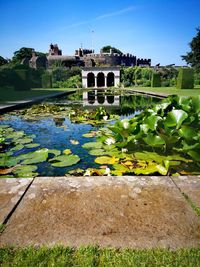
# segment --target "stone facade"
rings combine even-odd
[[[82,82],[83,88],[99,88],[116,87],[120,84],[120,68],[118,67],[86,67],[82,69]]]
[[[94,50],[88,49],[84,49],[80,48],[75,51],[75,55],[72,56],[68,55],[62,55],[62,51],[57,44],[50,44],[49,52],[45,60],[45,56],[36,56],[34,51],[31,59],[23,59],[22,64],[26,64],[34,68],[50,68],[55,62],[59,62],[66,67],[78,66],[93,67],[102,67],[125,66],[151,66],[151,59],[144,59],[138,58],[131,54],[121,54],[113,53],[111,48],[110,53],[104,53],[101,51],[95,55]]]

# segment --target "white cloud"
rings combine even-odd
[[[111,17],[118,16],[122,14],[130,12],[136,9],[136,7],[135,6],[131,6],[123,9],[108,13],[103,14],[94,18],[90,20],[81,21],[67,26],[68,27],[62,28],[62,30],[76,27],[86,24],[96,21],[105,19]]]

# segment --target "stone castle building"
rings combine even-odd
[[[86,67],[103,67],[124,66],[151,66],[151,59],[142,59],[130,54],[121,54],[113,53],[112,48],[109,53],[103,53],[101,50],[100,53],[95,54],[93,50],[80,48],[75,51],[75,55],[71,56],[72,55],[62,55],[62,51],[57,44],[51,44],[49,50],[48,54],[43,56],[37,56],[34,50],[33,51],[31,59],[26,58],[22,60],[22,64],[28,65],[31,67],[36,69],[41,68],[51,68],[53,64],[61,65],[61,64],[67,67],[79,66]]]

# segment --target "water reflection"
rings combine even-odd
[[[120,105],[120,100],[119,102],[120,96],[118,95],[112,95],[108,94],[107,90],[93,90],[89,91],[83,91],[83,106],[86,107],[94,107],[101,106],[108,107],[110,106],[115,107],[119,107]]]
[[[150,97],[146,95],[142,95],[135,93],[125,95],[113,94],[108,90],[100,90],[94,89],[96,90],[84,91],[83,92],[83,107],[90,108],[95,108],[99,106],[102,106],[106,108],[104,109],[110,109],[112,106],[112,110],[116,112],[119,115],[128,116],[135,113],[143,110],[150,107],[155,103],[159,102],[161,100],[154,97]]]

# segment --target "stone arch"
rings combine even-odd
[[[95,87],[95,78],[94,73],[91,72],[87,74],[87,87]]]
[[[115,79],[115,76],[113,72],[109,72],[107,76],[107,87],[111,87],[115,85],[115,81],[114,83]]]
[[[97,87],[105,87],[105,77],[103,72],[99,72],[97,75]]]

